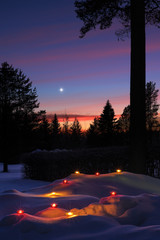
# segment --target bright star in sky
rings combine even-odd
[[[60,88],[59,91],[62,92],[65,90],[62,88]]]

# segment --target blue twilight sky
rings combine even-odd
[[[115,31],[120,27],[116,21],[112,28],[102,31],[93,31],[87,34],[85,38],[79,39],[79,30],[83,23],[77,18],[74,9],[74,0],[30,0],[26,1],[22,0],[7,0],[1,1],[0,16],[1,19],[0,24],[1,33],[0,42],[0,63],[6,61],[11,64],[16,68],[20,68],[30,79],[37,90],[40,103],[40,108],[45,110],[49,113],[65,114],[65,112],[69,114],[99,115],[102,111],[107,99],[109,99],[117,115],[121,114],[125,106],[129,104],[130,58],[130,39],[128,38],[123,41],[118,41]],[[156,82],[156,88],[160,89],[160,29],[152,27],[146,27],[147,49],[147,81],[151,81]],[[65,90],[62,92],[58,91],[61,87]]]

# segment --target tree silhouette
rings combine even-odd
[[[63,120],[64,124],[63,122],[62,131],[62,136],[61,134],[62,142],[62,147],[65,148],[69,148],[70,146],[71,139],[70,138],[70,129],[69,118],[67,114],[65,114],[65,116]]]
[[[52,134],[56,136],[60,133],[61,129],[60,124],[58,121],[57,115],[55,113],[54,117],[53,121],[52,119],[51,128]]]
[[[94,123],[90,124],[90,126],[87,132],[87,144],[93,146],[97,146],[99,141],[98,142],[99,138],[98,140],[99,132],[99,118],[97,117],[95,117],[93,122]]]
[[[160,1],[156,0],[111,0],[76,0],[75,3],[77,17],[81,19],[84,23],[84,25],[81,29],[81,37],[84,37],[87,32],[93,29],[95,29],[98,25],[101,30],[108,28],[112,25],[113,19],[116,18],[121,22],[124,27],[124,29],[118,32],[119,35],[123,34],[131,30],[131,78],[130,91],[131,113],[131,122],[130,126],[131,136],[131,171],[139,173],[145,173],[145,169],[146,159],[145,154],[146,150],[145,133],[145,73],[145,22],[160,27]]]
[[[82,128],[77,118],[76,117],[70,128],[71,134],[73,135],[77,135],[77,136],[81,135],[82,131],[81,130]]]
[[[99,121],[99,129],[101,134],[112,134],[113,132],[113,131],[115,120],[114,116],[115,118],[114,110],[111,105],[108,99],[107,102],[105,106],[104,107],[103,112],[100,116]]]
[[[60,123],[58,121],[57,115],[55,114],[51,124],[51,134],[53,142],[53,147],[55,148],[59,146],[60,134],[61,130]]]
[[[156,83],[154,83],[150,81],[151,82],[147,82],[145,90],[145,94],[146,110],[145,108],[146,116],[146,126],[147,130],[151,131],[155,129],[156,128],[158,124],[158,120],[157,120],[159,105],[157,102],[159,89],[156,89]],[[118,127],[120,130],[121,131],[128,132],[130,127],[130,105],[126,106],[128,107],[125,107],[121,116],[118,121]]]
[[[63,134],[67,136],[67,134],[68,136],[70,132],[69,127],[69,118],[66,114],[65,116],[65,121],[64,121],[62,130]]]
[[[82,133],[82,128],[77,118],[76,117],[70,128],[71,133],[72,145],[76,147],[80,144],[81,137]]]
[[[24,139],[22,138],[25,131],[25,126],[30,132],[34,126],[35,123],[36,113],[33,111],[40,106],[37,99],[36,87],[32,89],[32,83],[29,78],[26,77],[21,70],[15,69],[10,65],[6,62],[1,64],[0,71],[0,128],[1,136],[0,134],[1,142],[1,156],[4,163],[3,171],[6,172],[8,171],[8,160],[11,156],[11,155],[15,150],[15,148],[20,147]]]
[[[94,123],[90,124],[90,129],[89,127],[88,131],[93,132],[98,134],[99,132],[99,118],[97,117],[95,117],[93,122]]]
[[[159,104],[157,104],[158,95],[159,89],[155,89],[156,83],[154,83],[150,81],[146,85],[146,124],[147,130],[151,131],[157,127],[158,123],[157,118],[158,114]]]
[[[130,105],[126,106],[128,107],[125,107],[121,116],[118,121],[118,129],[122,132],[129,132],[130,126]]]
[[[48,149],[46,150],[50,149],[50,125],[47,118],[46,113],[44,110],[41,114],[41,118],[42,118],[40,122],[37,130],[38,134],[38,140],[39,144],[38,144],[41,149]]]

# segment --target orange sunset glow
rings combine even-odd
[[[101,116],[99,115],[86,116],[80,115],[67,115],[69,124],[72,124],[75,119],[76,118],[80,123],[82,127],[82,130],[87,130],[93,122],[94,118],[98,118]],[[66,115],[58,115],[58,120],[61,126],[63,126],[64,121],[65,123]],[[47,118],[50,124],[54,117],[54,115],[53,114],[49,114],[48,113]],[[119,119],[120,115],[116,115],[115,118]]]

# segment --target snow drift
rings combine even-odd
[[[5,191],[1,191],[0,196],[0,240],[10,239],[51,240],[55,239],[60,240],[79,240],[83,239],[87,240],[122,239],[147,239],[160,240],[160,180],[145,176],[122,172],[98,175],[72,174],[66,178],[68,183],[63,183],[63,179],[55,181],[53,183],[30,189],[21,191],[12,189]],[[20,214],[16,212],[19,209],[23,209],[24,213]],[[117,194],[113,197],[110,193],[114,190]]]

